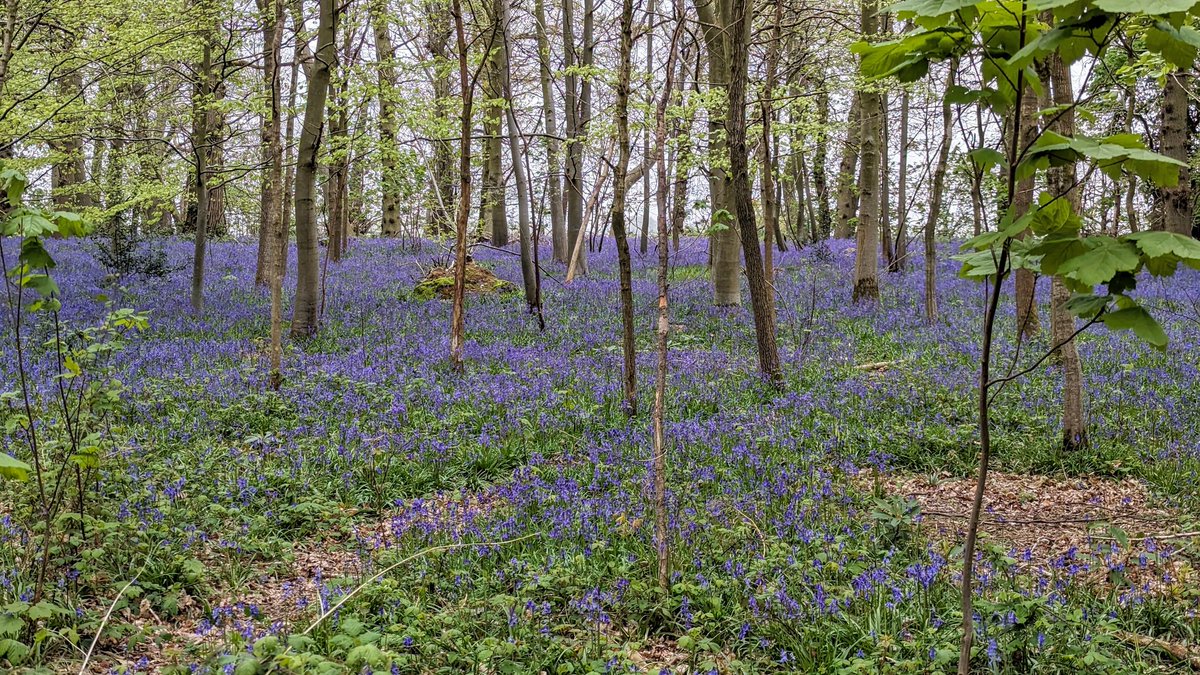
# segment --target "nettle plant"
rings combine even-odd
[[[1078,206],[1076,170],[1099,171],[1115,179],[1130,174],[1161,187],[1177,184],[1184,163],[1150,151],[1136,134],[1090,137],[1074,133],[1076,101],[1069,74],[1074,63],[1099,63],[1108,47],[1123,40],[1143,39],[1147,48],[1183,69],[1195,63],[1200,34],[1187,25],[1199,6],[1196,0],[1042,0],[907,0],[888,7],[902,20],[910,20],[915,28],[895,41],[855,45],[864,77],[875,80],[890,78],[909,83],[926,77],[933,63],[952,60],[978,66],[977,84],[950,88],[945,94],[951,103],[977,103],[1008,119],[1011,131],[1000,150],[987,147],[973,148],[969,156],[999,174],[1007,194],[997,227],[964,243],[961,274],[991,284],[982,329],[983,345],[978,386],[980,443],[979,479],[963,557],[961,673],[970,672],[974,648],[972,597],[974,550],[990,452],[990,391],[1012,380],[1012,376],[993,377],[990,372],[996,315],[1006,281],[1018,269],[1053,278],[1074,294],[1064,304],[1069,313],[1087,320],[1083,328],[1072,328],[1067,343],[1085,327],[1101,322],[1110,329],[1129,330],[1159,350],[1166,347],[1167,335],[1134,295],[1140,276],[1171,277],[1181,264],[1200,270],[1200,242],[1178,234],[1154,231],[1119,235],[1085,235]],[[1017,200],[1017,193],[1031,184],[1046,187],[1035,200]],[[1057,76],[1055,96],[1044,94]],[[1043,356],[1021,375],[1046,360]]]
[[[111,356],[123,347],[129,334],[147,327],[147,315],[128,309],[113,309],[108,299],[109,312],[98,325],[75,327],[60,320],[59,289],[51,275],[56,263],[44,244],[47,239],[86,236],[90,226],[76,213],[46,210],[22,201],[28,180],[20,172],[0,165],[0,193],[7,202],[0,220],[0,253],[7,340],[4,353],[15,354],[16,389],[0,393],[0,477],[11,484],[3,486],[12,506],[12,518],[24,531],[21,550],[11,549],[15,559],[3,561],[18,571],[7,603],[0,606],[0,656],[15,665],[53,636],[79,639],[73,630],[53,631],[50,624],[72,621],[74,614],[48,598],[51,573],[68,566],[83,573],[90,545],[86,499],[109,439],[110,417],[120,404],[124,385],[108,374]],[[48,383],[34,380],[35,362],[50,360],[52,375]],[[15,239],[17,249],[13,259],[6,250]]]

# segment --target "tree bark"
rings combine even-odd
[[[1159,151],[1166,156],[1183,162],[1184,166],[1179,167],[1179,180],[1177,185],[1161,188],[1161,230],[1191,236],[1193,224],[1193,212],[1190,171],[1187,165],[1190,143],[1188,117],[1189,99],[1188,90],[1192,77],[1190,70],[1177,70],[1167,74],[1164,88],[1160,127]]]
[[[878,284],[880,183],[879,172],[881,130],[883,110],[881,93],[873,91],[865,91],[860,94],[862,117],[861,158],[861,170],[858,221],[856,231],[855,279],[852,295],[854,302],[875,301],[880,297]],[[866,40],[877,34],[879,25],[878,0],[864,0],[862,4],[862,34]]]
[[[947,172],[950,147],[952,142],[953,126],[953,116],[947,94],[955,85],[958,66],[958,59],[952,59],[949,65],[946,82],[946,89],[941,101],[942,134],[932,180],[929,208],[923,230],[924,256],[924,311],[926,322],[932,324],[936,322],[938,314],[936,284],[936,249],[935,245],[936,225],[941,213],[945,177]]]
[[[258,9],[262,18],[263,48],[263,89],[268,103],[263,117],[260,142],[264,165],[262,176],[260,227],[255,282],[259,285],[269,285],[272,278],[280,274],[280,239],[283,235],[282,200],[283,177],[282,114],[280,59],[284,25],[284,13],[283,0],[258,0]]]
[[[909,210],[907,189],[908,173],[910,94],[906,88],[901,95],[899,122],[900,126],[897,190],[897,218],[896,222],[893,260],[889,267],[890,272],[901,272],[907,265],[908,249],[908,233],[907,222]]]
[[[624,405],[625,412],[630,418],[637,415],[636,359],[631,257],[625,221],[626,193],[626,181],[630,159],[630,138],[628,116],[631,70],[633,0],[622,0],[620,27],[620,51],[617,80],[615,113],[617,132],[618,160],[615,168],[613,196],[610,215],[618,256],[622,334]]]
[[[390,33],[390,17],[387,0],[373,0],[370,9],[370,19],[374,37],[376,56],[376,74],[378,90],[378,119],[380,186],[381,234],[385,237],[398,237],[401,231],[400,216],[399,172],[397,146],[397,113],[396,98],[397,78],[395,67],[396,54]],[[435,29],[430,27],[430,44],[437,39],[434,35]],[[431,221],[438,222],[436,215],[431,215]],[[435,182],[438,174],[435,161]]]
[[[205,36],[202,51],[202,60],[195,88],[196,99],[193,104],[195,108],[194,135],[192,145],[195,169],[196,213],[194,237],[194,248],[191,290],[191,305],[194,312],[198,314],[204,310],[204,273],[209,217],[208,159],[210,143],[208,121],[208,108],[211,104],[212,74],[212,50],[210,40]]]
[[[302,338],[316,334],[319,318],[319,239],[317,229],[316,180],[318,169],[318,154],[321,143],[331,72],[336,56],[336,6],[334,0],[319,0],[319,19],[315,57],[311,70],[298,149],[295,191],[295,213],[297,248],[297,285],[293,303],[292,336]]]
[[[730,198],[730,179],[720,159],[728,154],[727,125],[728,111],[723,112],[719,103],[709,106],[709,179],[712,234],[711,239],[712,273],[714,292],[714,304],[718,306],[735,306],[741,304],[740,273],[738,221],[734,218]],[[726,36],[729,24],[728,0],[693,0],[700,19],[708,57],[709,90],[715,92],[715,98],[728,100],[730,61]]]
[[[1032,338],[1041,332],[1039,312],[1036,303],[1036,278],[1031,270],[1017,269],[1014,274],[1015,280],[1014,289],[1018,338]],[[1038,136],[1037,117],[1038,108],[1037,99],[1031,88],[1022,98],[1023,108],[1019,133],[1019,148],[1024,149]],[[1020,217],[1033,208],[1034,179],[1030,176],[1017,182],[1015,193],[1012,198],[1014,216]]]
[[[855,183],[856,171],[858,167],[863,121],[861,106],[863,94],[856,90],[853,95],[847,118],[845,143],[837,177],[837,219],[834,230],[834,237],[841,239],[849,238],[854,232],[854,219],[859,209],[859,195]]]
[[[466,38],[460,0],[451,0],[457,46],[458,68],[462,105],[460,117],[459,170],[459,199],[455,224],[455,254],[450,343],[451,368],[460,373],[464,370],[463,351],[465,324],[466,241],[471,199],[471,128],[473,97],[473,83],[468,72],[468,43]]]
[[[753,17],[752,0],[729,0],[729,20],[726,26],[729,60],[729,108],[726,118],[726,135],[728,139],[732,195],[737,220],[754,318],[760,373],[776,386],[781,386],[783,380],[776,339],[775,314],[773,296],[766,277],[759,247],[749,171],[749,155],[746,138],[746,92],[748,84],[748,65],[750,30]]]
[[[562,189],[561,147],[558,138],[558,132],[554,94],[552,90],[552,69],[550,59],[550,45],[546,30],[544,0],[535,0],[534,4],[536,33],[539,57],[539,76],[542,96],[545,131],[545,143],[547,158],[547,200],[550,213],[553,256],[556,261],[563,263],[567,261],[568,247]]]
[[[1062,450],[1071,453],[1088,445],[1088,437],[1084,407],[1083,379],[1081,359],[1072,336],[1076,329],[1074,316],[1065,308],[1071,294],[1062,279],[1056,276],[1052,279],[1051,298],[1051,337],[1053,345],[1059,345],[1057,358],[1063,372]],[[1051,53],[1047,58],[1054,107],[1059,110],[1052,124],[1053,130],[1063,136],[1074,137],[1076,132],[1075,113],[1075,95],[1069,69],[1057,53]],[[1072,212],[1079,213],[1081,198],[1080,190],[1076,187],[1077,169],[1073,163],[1049,168],[1047,181],[1050,192],[1054,197],[1065,196]]]
[[[510,156],[512,160],[518,203],[518,228],[523,286],[528,309],[535,314],[539,308],[539,292],[537,275],[535,270],[530,205],[530,186],[521,157],[525,154],[522,148],[523,137],[518,125],[514,108],[511,104],[505,107]],[[500,59],[503,64],[503,95],[508,102],[513,100],[509,43],[511,36],[511,9],[508,4],[511,0],[502,0],[497,7],[502,11],[498,19],[501,23],[504,39],[498,47],[504,51]]]

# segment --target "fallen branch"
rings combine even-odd
[[[867,371],[885,370],[888,368],[908,363],[912,359],[902,359],[900,360],[873,362],[856,365],[855,369]]]
[[[1156,650],[1165,653],[1177,662],[1189,665],[1194,670],[1200,671],[1200,653],[1194,648],[1157,638],[1122,631],[1118,631],[1113,634],[1117,639],[1127,644],[1143,648]]]

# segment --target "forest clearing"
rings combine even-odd
[[[1200,232],[1195,206],[1200,3],[1190,0],[861,0],[532,0],[167,0],[6,0],[0,43],[0,600],[0,671],[18,673],[192,674],[343,673],[1185,673],[1200,670]]]

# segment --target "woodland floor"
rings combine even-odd
[[[64,552],[60,604],[73,611],[45,627],[90,636],[125,581],[138,580],[117,605],[88,669],[93,672],[266,672],[268,663],[298,672],[511,673],[656,672],[945,672],[956,659],[961,538],[975,485],[974,376],[982,293],[947,261],[937,267],[942,318],[930,327],[919,317],[921,267],[885,276],[878,306],[850,305],[851,253],[837,244],[779,255],[779,315],[786,388],[776,393],[757,379],[749,308],[712,308],[702,240],[675,255],[673,268],[668,477],[674,572],[669,593],[657,591],[648,504],[649,410],[653,383],[654,255],[635,259],[641,414],[630,421],[621,412],[619,325],[611,244],[591,259],[593,274],[564,286],[559,265],[546,264],[546,331],[527,313],[519,293],[469,297],[465,376],[446,366],[448,303],[414,297],[412,290],[444,252],[430,244],[415,252],[395,242],[357,242],[346,262],[329,267],[324,328],[316,339],[287,345],[283,391],[266,388],[266,297],[249,285],[254,246],[223,242],[213,247],[206,315],[189,314],[184,270],[162,279],[127,279],[117,303],[151,310],[151,328],[122,351],[112,369],[130,388],[90,511],[94,559]],[[986,672],[1187,672],[1199,640],[1200,420],[1200,274],[1185,272],[1178,286],[1144,288],[1173,342],[1165,354],[1101,329],[1081,337],[1093,444],[1067,457],[1056,449],[1059,374],[1046,367],[1005,391],[994,408],[995,462],[988,484],[979,561],[977,667]],[[94,322],[104,308],[91,298],[106,275],[85,245],[58,250],[66,320]],[[29,588],[17,511],[0,537],[0,612]],[[83,650],[51,636],[38,653],[11,667],[77,671]],[[479,249],[476,262],[519,289],[516,257]],[[159,243],[174,264],[187,261],[186,242]],[[4,485],[0,503],[20,504],[20,488]],[[1017,353],[1005,337],[998,359]]]

